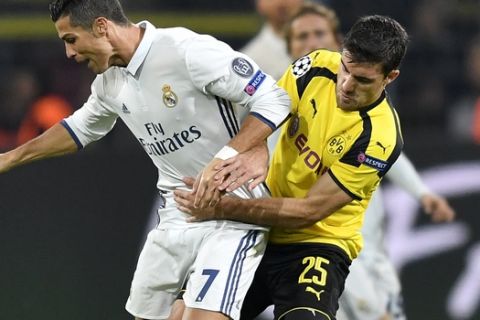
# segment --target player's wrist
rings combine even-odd
[[[222,160],[226,160],[238,155],[238,151],[231,147],[227,145],[226,145],[218,152],[217,153],[214,157]]]

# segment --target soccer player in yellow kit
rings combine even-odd
[[[382,178],[400,154],[403,144],[397,115],[387,98],[385,87],[399,76],[398,69],[406,50],[408,36],[402,26],[392,18],[381,16],[366,16],[357,21],[345,38],[342,54],[325,50],[317,50],[294,62],[279,81],[280,86],[286,89],[292,101],[291,117],[283,127],[270,167],[267,182],[273,197],[248,200],[224,196],[215,208],[201,209],[194,207],[191,193],[179,190],[175,192],[180,209],[193,215],[195,220],[214,219],[230,219],[272,226],[269,245],[244,304],[242,319],[251,319],[269,305],[275,304],[275,319],[334,319],[350,263],[358,254],[362,246],[361,229],[364,213],[373,192]]]

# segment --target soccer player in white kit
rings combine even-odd
[[[30,161],[71,153],[106,135],[113,127],[117,119],[121,118],[148,154],[159,171],[157,186],[165,200],[164,206],[159,209],[160,223],[149,235],[139,259],[126,309],[138,319],[168,319],[171,305],[188,277],[187,290],[184,296],[187,308],[183,319],[238,319],[243,300],[265,248],[266,229],[260,226],[230,221],[188,223],[185,215],[176,208],[172,193],[173,189],[184,186],[181,177],[196,175],[203,171],[198,189],[202,188],[206,198],[198,198],[201,206],[215,200],[215,164],[261,143],[289,113],[289,99],[287,94],[249,58],[210,36],[200,35],[183,28],[157,29],[146,20],[134,26],[125,16],[118,0],[56,0],[50,6],[50,12],[59,36],[65,43],[67,57],[80,62],[88,62],[88,67],[98,75],[92,84],[90,96],[82,108],[35,139],[7,153],[0,155],[0,173]],[[234,195],[243,198],[268,195],[263,187],[252,190],[242,186]],[[241,126],[232,107],[232,102],[249,109],[250,113]]]

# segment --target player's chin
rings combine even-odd
[[[100,66],[95,63],[91,60],[89,60],[88,63],[88,67],[93,73],[97,74],[101,74],[107,70],[108,68],[108,66]]]

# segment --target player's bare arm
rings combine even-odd
[[[304,198],[276,198],[244,199],[228,196],[221,198],[220,202],[213,208],[206,208],[202,209],[194,207],[194,197],[189,191],[175,190],[175,199],[179,205],[179,209],[192,215],[191,221],[198,221],[216,219],[225,219],[278,227],[297,228],[302,228],[307,227],[327,217],[334,212],[353,200],[350,196],[338,186],[328,174],[324,174],[315,184]],[[193,179],[187,178],[185,181],[187,185],[193,183]]]
[[[425,212],[431,216],[432,221],[437,222],[449,222],[454,219],[456,214],[453,208],[451,207],[446,199],[438,195],[430,193],[427,193],[422,196],[420,200],[423,208]]]
[[[56,124],[41,135],[34,139],[15,149],[3,154],[0,154],[0,172],[5,172],[17,166],[41,159],[59,156],[77,151],[77,145],[68,132],[61,124]]]

